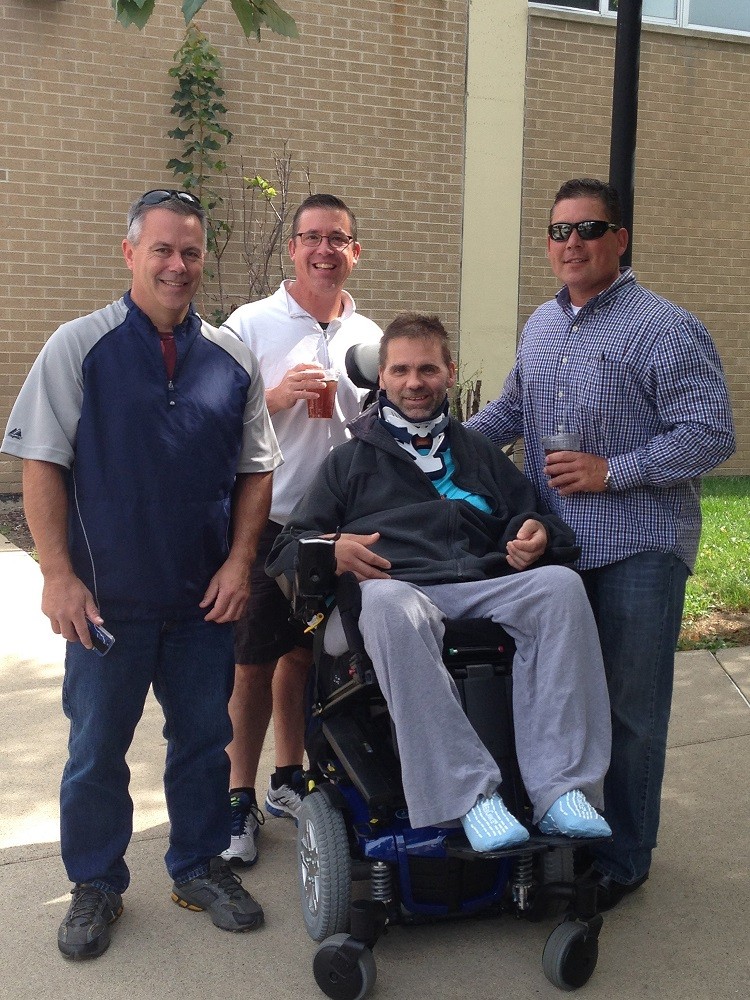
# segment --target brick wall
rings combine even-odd
[[[227,125],[235,134],[228,152],[237,209],[241,155],[246,173],[259,172],[273,181],[273,157],[287,147],[293,158],[291,200],[296,204],[309,192],[303,167],[308,167],[312,190],[339,193],[358,215],[363,254],[349,286],[361,311],[383,324],[406,307],[436,311],[457,335],[462,199],[465,59],[467,0],[412,0],[408,3],[362,0],[287,0],[282,5],[296,18],[301,39],[289,41],[265,32],[261,45],[243,40],[230,4],[211,0],[197,22],[219,51],[225,70]],[[103,0],[4,0],[0,9],[0,120],[0,212],[0,425],[4,428],[12,401],[42,344],[59,323],[116,299],[129,283],[120,250],[127,204],[146,188],[176,183],[164,164],[180,149],[165,133],[176,124],[169,112],[174,82],[167,74],[185,29],[176,0],[162,0],[145,31],[121,29]],[[247,297],[240,251],[225,258],[229,298],[238,304]],[[1,456],[0,493],[18,489],[19,463]]]
[[[747,41],[645,28],[642,36],[635,194],[633,264],[640,281],[698,315],[712,333],[727,371],[738,433],[738,452],[719,471],[726,474],[750,474],[750,339],[747,332],[750,298],[747,261],[750,244],[750,199],[746,196],[750,171],[750,47]],[[545,233],[551,201],[561,182],[572,176],[608,176],[614,42],[614,25],[535,14],[530,17],[527,77],[520,311],[521,324],[539,303],[554,294],[557,286],[545,258]]]
[[[363,256],[349,284],[361,310],[383,324],[404,307],[437,311],[458,334],[467,0],[418,0],[372,4],[367,0],[285,0],[302,33],[295,42],[266,33],[261,45],[243,41],[229,4],[211,0],[198,23],[219,50],[225,69],[235,201],[241,155],[246,172],[272,177],[274,156],[287,144],[294,161],[290,199],[296,203],[307,193],[306,166],[313,190],[333,190],[349,201],[359,217]],[[176,1],[162,0],[144,33],[116,25],[107,4],[70,0],[4,0],[0,10],[0,120],[0,210],[0,427],[42,342],[59,323],[116,298],[129,283],[119,247],[128,203],[148,187],[175,183],[166,163],[180,148],[165,135],[175,124],[169,111],[174,83],[167,74],[185,29]],[[739,452],[721,472],[750,472],[750,447],[745,429],[750,421],[750,345],[744,329],[750,291],[746,276],[750,114],[750,44],[724,36],[713,38],[645,28],[642,42],[634,264],[643,282],[697,313],[713,332],[728,372],[739,433]],[[544,231],[551,196],[564,178],[585,173],[606,177],[608,167],[614,26],[532,11],[529,21],[520,321],[556,289],[544,255]],[[247,286],[239,253],[228,254],[226,273],[230,302],[244,301]],[[18,462],[0,456],[0,492],[18,489]]]

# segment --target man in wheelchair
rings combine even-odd
[[[412,827],[440,825],[459,819],[474,850],[486,852],[523,843],[530,833],[509,811],[497,791],[502,779],[497,765],[466,718],[441,656],[445,618],[486,618],[501,624],[515,641],[513,710],[519,766],[539,832],[574,837],[608,836],[610,829],[599,812],[611,746],[610,715],[606,683],[595,623],[580,577],[567,566],[578,554],[572,530],[554,515],[537,513],[532,485],[497,447],[449,416],[448,391],[457,379],[446,330],[438,318],[404,313],[388,325],[379,348],[380,398],[349,426],[353,437],[330,454],[277,539],[266,566],[268,574],[293,579],[299,539],[322,537],[335,538],[336,574],[353,571],[362,589],[361,633],[393,721],[401,763],[403,787]],[[333,654],[345,651],[335,647],[334,620],[329,622],[325,649]]]

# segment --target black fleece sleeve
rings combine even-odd
[[[537,566],[551,564],[568,564],[573,562],[580,556],[580,547],[576,543],[575,535],[572,529],[555,515],[549,514],[543,515],[533,510],[529,510],[511,518],[501,539],[500,546],[502,552],[506,550],[507,542],[515,538],[524,522],[529,519],[537,520],[545,527],[548,537],[547,547],[541,558],[532,565]]]
[[[346,510],[346,496],[339,484],[340,478],[337,468],[343,456],[339,453],[341,448],[329,454],[315,476],[307,492],[294,507],[286,524],[276,539],[266,563],[265,570],[269,576],[276,577],[282,574],[293,582],[298,543],[300,538],[313,538],[335,533],[341,526]],[[347,482],[344,475],[342,482]]]

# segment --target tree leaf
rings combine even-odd
[[[133,23],[141,30],[148,21],[154,11],[155,0],[110,0],[114,9],[117,21],[126,27]]]
[[[167,167],[172,170],[176,175],[189,173],[191,169],[191,163],[182,161],[176,159],[172,159],[167,163]]]
[[[231,0],[232,6],[246,36],[253,34],[260,40],[260,29],[263,24],[274,32],[286,37],[298,37],[298,31],[294,19],[272,0]]]
[[[182,7],[185,23],[189,24],[190,22],[200,10],[203,6],[206,0],[184,0]]]
[[[232,6],[246,37],[253,35],[260,41],[260,28],[264,25],[275,33],[292,38],[299,37],[295,20],[273,0],[231,0]],[[125,27],[135,24],[140,30],[146,25],[154,11],[155,0],[111,0],[117,21]],[[183,0],[182,9],[185,22],[188,26],[208,0]]]
[[[260,23],[257,19],[256,12],[254,5],[247,0],[231,0],[232,7],[239,21],[245,36],[249,38],[253,33],[260,42]]]
[[[298,38],[298,31],[294,19],[273,0],[255,0],[255,5],[263,14],[263,19],[268,27],[274,32],[286,37]]]

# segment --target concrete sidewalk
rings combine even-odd
[[[161,781],[164,752],[159,705],[150,700],[130,755],[136,833],[127,857],[134,877],[109,951],[97,961],[66,963],[56,948],[56,930],[69,904],[69,886],[59,857],[57,793],[66,753],[67,725],[59,705],[64,647],[39,610],[42,580],[33,559],[0,538],[0,775],[0,970],[0,996],[21,1000],[64,997],[130,1000],[181,998],[267,1000],[321,996],[310,973],[314,946],[304,931],[297,898],[293,824],[269,818],[261,834],[261,861],[246,877],[247,886],[264,904],[267,924],[257,932],[237,936],[215,929],[207,917],[180,909],[170,901],[170,883],[163,866],[167,829]],[[744,1000],[750,995],[750,823],[750,649],[679,654],[664,796],[661,838],[650,880],[644,888],[605,917],[598,967],[584,991],[587,1000]],[[560,997],[541,972],[541,954],[555,921],[534,925],[507,919],[394,929],[375,948],[378,971],[375,1000],[426,1000]],[[267,783],[273,751],[265,749],[259,787]]]

